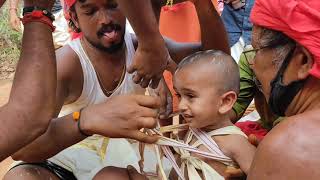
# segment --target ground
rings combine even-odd
[[[21,42],[21,32],[17,32],[12,30],[9,25],[8,11],[7,4],[5,4],[0,10],[0,63],[0,80],[5,79],[12,78],[14,73],[16,64],[18,60],[20,54]]]

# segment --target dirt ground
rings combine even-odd
[[[9,95],[11,88],[12,83],[12,79],[7,79],[5,80],[0,80],[0,106],[4,105],[8,100]],[[2,179],[5,173],[6,173],[9,166],[13,161],[11,158],[7,158],[7,159],[1,162],[0,165],[0,179]]]

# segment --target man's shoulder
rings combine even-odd
[[[248,179],[295,179],[300,179],[303,177],[310,177],[310,179],[315,179],[312,177],[320,177],[320,172],[315,169],[320,166],[320,160],[315,157],[320,157],[320,151],[317,151],[320,147],[319,141],[320,137],[318,134],[320,126],[320,119],[317,115],[320,111],[319,110],[304,113],[286,118],[269,132],[268,134],[259,145],[256,153],[255,160],[252,166],[252,170]]]
[[[75,51],[73,50],[69,44],[67,44],[62,47],[56,50],[56,54],[57,62],[58,62],[63,59],[73,59],[77,60],[79,58]]]
[[[60,77],[64,79],[73,79],[72,77],[76,75],[79,76],[79,72],[80,74],[82,73],[82,69],[81,64],[79,60],[79,58],[76,52],[67,44],[56,51],[57,67],[57,71],[58,79]],[[76,72],[78,73],[73,73]]]
[[[320,119],[319,112],[320,114],[320,109],[315,109],[317,110],[312,110],[296,115],[284,118],[283,122],[279,123],[274,129],[276,135],[279,134],[285,134],[289,135],[293,137],[299,137],[308,136],[318,132],[318,131],[320,127]],[[320,135],[319,138],[320,140]]]
[[[320,109],[306,112],[295,116],[287,117],[270,131],[266,137],[266,142],[265,140],[266,145],[271,146],[278,146],[282,147],[283,146],[295,148],[297,146],[302,145],[306,145],[311,142],[305,139],[311,139],[310,137],[318,134],[320,126],[320,116],[316,115],[320,113]],[[319,138],[320,141],[320,135],[312,138]],[[290,141],[290,143],[287,142]],[[319,146],[320,148],[320,143]]]

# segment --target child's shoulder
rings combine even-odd
[[[227,126],[217,129],[213,130],[213,131],[206,133],[210,136],[222,136],[235,135],[239,135],[244,137],[247,138],[247,137],[241,130],[241,129],[236,126],[232,125],[228,126]]]
[[[215,130],[207,134],[211,136],[211,137],[218,145],[222,152],[227,156],[233,157],[232,156],[234,152],[234,151],[245,144],[249,143],[247,139],[247,137],[238,127],[234,126],[229,126]]]

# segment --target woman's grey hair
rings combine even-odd
[[[259,40],[259,47],[269,47],[276,50],[273,58],[273,63],[279,68],[283,61],[293,48],[295,48],[296,42],[292,39],[283,33],[281,32],[261,27],[263,29],[260,31]]]

